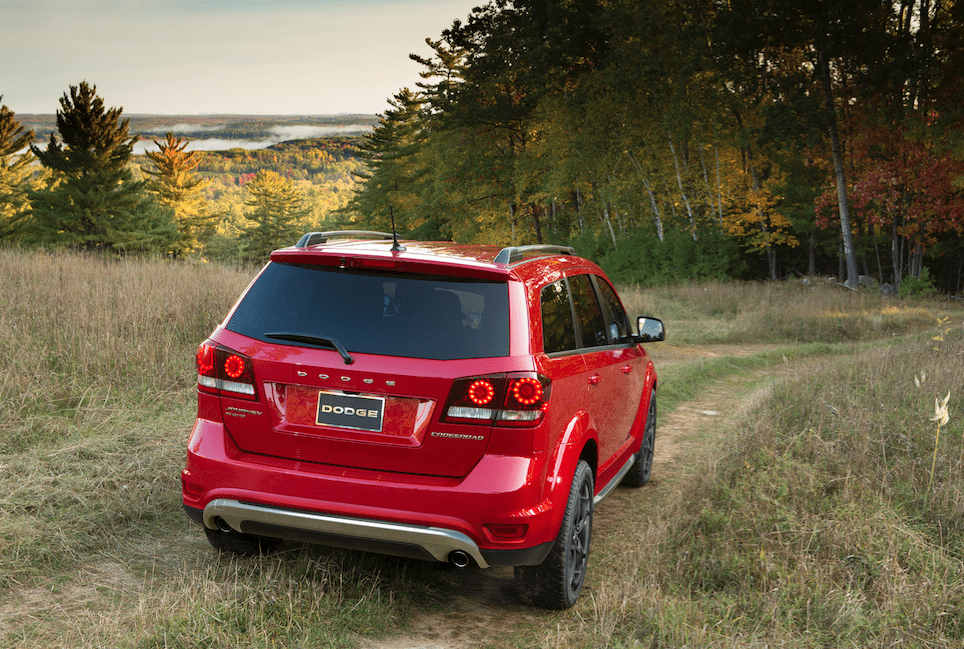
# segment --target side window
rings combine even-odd
[[[580,344],[582,348],[608,345],[607,328],[589,276],[584,274],[568,278],[572,294],[578,328],[581,335]]]
[[[541,292],[541,303],[544,352],[550,353],[576,349],[576,340],[571,305],[565,280],[560,280],[543,288]]]
[[[611,342],[616,343],[628,342],[630,332],[629,323],[625,312],[618,297],[613,289],[604,279],[597,277],[596,282],[599,291],[606,324],[608,328]]]

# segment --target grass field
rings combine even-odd
[[[825,285],[795,282],[699,285],[623,292],[629,312],[664,318],[672,346],[767,345],[757,353],[672,365],[660,371],[660,407],[664,415],[710,386],[778,365],[791,367],[789,377],[761,382],[736,424],[677,474],[645,519],[627,526],[634,542],[614,563],[597,568],[606,578],[570,612],[538,614],[538,627],[479,640],[479,647],[608,647],[889,646],[956,647],[964,643],[964,413],[964,311],[956,302],[902,302]],[[216,555],[181,510],[179,476],[195,404],[194,353],[256,271],[148,260],[109,261],[80,255],[0,250],[0,647],[349,647],[402,630],[426,610],[445,610],[449,577],[428,564],[296,544],[262,558],[238,559]],[[937,428],[934,400],[949,394],[949,421]]]

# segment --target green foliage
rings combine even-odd
[[[898,289],[898,295],[901,297],[932,297],[938,292],[930,280],[930,272],[926,267],[922,269],[919,277],[909,275],[903,278]]]
[[[359,156],[367,165],[366,171],[358,174],[365,182],[365,192],[356,192],[352,200],[342,211],[365,215],[365,223],[375,230],[390,230],[393,218],[398,231],[410,233],[424,224],[425,220],[419,209],[419,195],[425,192],[424,179],[427,170],[423,156],[417,156],[420,142],[425,137],[420,131],[418,115],[423,103],[410,91],[405,89],[389,100],[390,106],[370,135],[365,136],[359,150]]]
[[[357,156],[357,147],[362,138],[331,137],[289,141],[276,144],[264,149],[244,149],[238,148],[201,154],[197,168],[198,173],[216,183],[220,177],[227,175],[235,185],[238,177],[245,177],[261,170],[270,170],[293,180],[308,180],[316,183],[350,177],[351,173],[361,170],[362,166]]]
[[[581,250],[601,232],[609,237],[627,277],[667,276],[672,279],[753,275],[774,279],[792,274],[836,273],[840,241],[852,276],[856,255],[875,259],[881,284],[919,269],[920,259],[907,266],[907,253],[880,255],[881,246],[922,256],[916,232],[938,233],[934,254],[960,239],[955,219],[964,200],[957,194],[933,214],[944,222],[911,223],[885,234],[869,212],[857,211],[833,233],[814,211],[814,199],[835,182],[833,164],[861,132],[861,121],[884,115],[924,143],[921,162],[948,176],[956,167],[935,143],[956,141],[963,121],[949,88],[960,86],[961,72],[941,62],[960,59],[960,15],[949,11],[870,0],[812,3],[751,0],[730,3],[614,2],[525,1],[488,3],[428,42],[432,56],[411,56],[424,67],[418,93],[405,92],[405,102],[422,107],[405,112],[405,130],[419,135],[417,141],[388,137],[377,144],[379,177],[368,179],[353,203],[352,221],[380,227],[386,194],[385,166],[401,159],[408,175],[397,175],[406,213],[419,214],[413,225],[468,241],[499,243],[576,242]],[[618,240],[638,237],[646,243],[624,251]],[[383,119],[383,130],[400,115],[396,102]],[[834,97],[853,97],[854,104],[843,111]],[[958,283],[945,273],[940,281],[956,289]],[[909,98],[917,92],[927,96],[923,104]]]
[[[964,72],[964,19],[955,3],[889,2],[882,0],[756,0],[712,1],[492,0],[428,41],[429,55],[410,55],[421,67],[422,82],[391,97],[382,117],[330,118],[353,124],[377,124],[369,137],[282,144],[260,152],[241,149],[201,155],[195,173],[211,182],[203,192],[222,215],[203,254],[238,258],[244,224],[237,208],[246,199],[244,184],[266,169],[297,183],[313,211],[312,226],[387,229],[394,213],[400,231],[408,236],[501,244],[574,243],[630,281],[688,281],[695,277],[786,277],[794,275],[837,275],[839,256],[846,260],[848,281],[855,281],[857,261],[881,283],[896,284],[928,265],[939,290],[959,292],[962,269],[948,260],[959,256],[964,208],[960,177],[964,125],[959,98]],[[252,137],[280,120],[208,116],[184,119],[197,127],[190,136]],[[142,132],[159,132],[158,118],[144,118]],[[287,120],[314,125],[314,117]]]
[[[244,254],[246,259],[256,262],[264,261],[273,249],[294,244],[305,229],[305,218],[311,211],[305,205],[304,197],[289,179],[285,179],[271,171],[261,171],[245,186],[249,198],[244,204],[252,208],[245,216],[254,224],[243,228],[241,235],[244,245]]]
[[[144,181],[135,180],[128,164],[136,137],[129,136],[127,120],[120,121],[121,108],[106,109],[94,86],[82,82],[61,97],[57,120],[61,141],[53,133],[45,150],[31,144],[31,151],[52,174],[47,187],[30,192],[32,218],[25,228],[24,240],[38,243],[123,252],[168,249],[177,235],[171,210],[157,204],[147,192]]]
[[[601,265],[614,282],[624,284],[639,284],[645,286],[662,286],[682,282],[696,282],[712,280],[722,280],[742,276],[747,270],[745,258],[734,241],[711,231],[700,241],[695,241],[692,236],[684,232],[670,232],[662,242],[651,232],[640,231],[617,240],[617,247],[613,248],[606,235],[585,234],[572,240],[579,255],[587,255]]]

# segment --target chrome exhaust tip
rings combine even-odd
[[[449,556],[449,562],[455,567],[461,569],[467,568],[471,562],[470,556],[465,552],[461,550],[453,550]]]
[[[225,533],[229,533],[234,531],[232,527],[221,517],[217,517],[213,519],[213,521],[218,530]]]

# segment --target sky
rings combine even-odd
[[[414,89],[421,66],[409,59],[408,54],[431,55],[425,38],[437,39],[456,19],[464,22],[472,8],[486,3],[481,0],[0,0],[0,101],[15,113],[55,113],[62,96],[82,81],[95,85],[106,106],[123,108],[125,114],[195,115],[207,114],[311,115],[384,113],[389,98],[405,87]]]

